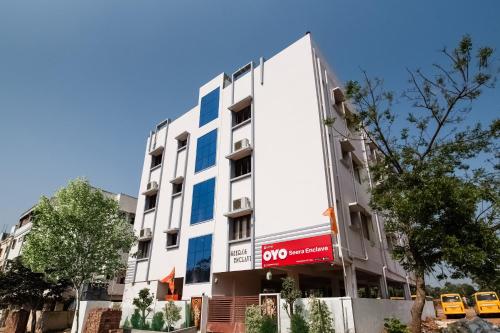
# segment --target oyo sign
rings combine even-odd
[[[334,260],[331,236],[327,234],[328,235],[323,235],[275,243],[262,245],[262,268],[278,266],[298,265],[325,262],[331,262]]]

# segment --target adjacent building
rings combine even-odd
[[[4,266],[6,261],[10,250],[12,238],[11,234],[7,232],[2,232],[0,235],[0,271]]]
[[[22,213],[17,224],[13,226],[10,233],[4,233],[0,242],[0,259],[1,266],[2,270],[8,260],[12,260],[22,255],[23,246],[27,236],[32,227],[32,219],[35,206]],[[107,286],[105,290],[98,288],[85,288],[83,298],[89,300],[106,300],[119,301],[122,299],[124,288],[125,272],[122,272],[112,277],[108,277]],[[107,196],[114,199],[118,202],[120,210],[126,220],[132,225],[134,221],[137,202],[137,198],[121,193],[118,194],[102,190],[101,191]],[[123,253],[123,259],[126,263],[128,257],[128,253]]]
[[[305,36],[271,58],[251,61],[230,75],[220,74],[199,88],[199,99],[195,107],[173,121],[167,120],[157,125],[147,139],[134,228],[139,240],[128,263],[124,301],[129,304],[141,288],[150,288],[158,300],[224,295],[229,296],[256,295],[260,293],[279,291],[282,277],[291,276],[296,279],[304,295],[367,297],[409,296],[407,273],[390,255],[392,245],[399,239],[385,233],[383,220],[369,208],[371,180],[367,165],[378,156],[373,145],[349,124],[349,112],[356,112],[345,100],[339,83],[310,35]]]

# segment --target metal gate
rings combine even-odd
[[[245,320],[245,311],[248,306],[253,305],[259,305],[259,295],[253,296],[214,296],[209,300],[207,332],[228,333],[245,332],[245,328],[244,324]]]

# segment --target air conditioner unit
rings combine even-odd
[[[247,197],[243,197],[235,200],[233,200],[233,211],[246,209],[250,208],[250,201]]]
[[[249,147],[249,140],[245,138],[245,139],[240,140],[234,143],[234,151],[236,151]]]
[[[154,190],[158,189],[158,183],[156,181],[152,181],[147,183],[147,191]]]
[[[141,229],[139,236],[139,240],[147,240],[152,238],[152,233],[150,228],[143,228],[145,229]]]

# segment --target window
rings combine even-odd
[[[392,253],[394,249],[394,240],[392,235],[390,234],[386,234],[386,238],[387,246],[388,251]]]
[[[151,164],[151,168],[153,168],[157,166],[161,165],[162,161],[162,153],[160,153],[160,154],[152,156]]]
[[[186,139],[182,139],[178,140],[178,149],[179,149],[183,148],[187,146],[187,137]]]
[[[200,104],[200,109],[199,128],[206,124],[210,122],[218,117],[219,101],[219,87],[206,95],[202,97]]]
[[[176,232],[171,232],[167,233],[167,247],[170,247],[177,246],[178,238],[178,231],[174,231]]]
[[[15,238],[12,242],[11,247],[11,249],[14,249],[16,246],[16,241]]]
[[[195,172],[198,172],[211,166],[215,165],[216,153],[217,129],[216,129],[198,138],[197,142],[197,146],[195,166]]]
[[[137,258],[137,259],[141,259],[148,258],[149,256],[149,250],[151,242],[150,240],[146,241],[139,241],[138,245]]]
[[[355,178],[357,182],[361,184],[362,183],[362,179],[361,174],[362,167],[360,164],[353,160],[353,173]]]
[[[246,74],[250,72],[252,68],[252,66],[250,63],[241,68],[235,73],[234,73],[233,77],[234,81],[235,81],[242,77]]]
[[[174,184],[173,185],[173,193],[174,195],[182,192],[183,187],[183,183],[176,183]]]
[[[342,159],[345,161],[349,161],[350,158],[349,151],[346,150],[342,148],[342,145],[341,147]]]
[[[251,118],[251,105],[248,105],[248,106],[241,110],[237,112],[233,112],[233,126],[237,125]]]
[[[212,242],[212,234],[189,239],[186,274],[186,283],[192,283],[209,282],[210,280],[211,252]]]
[[[358,132],[357,125],[357,118],[346,106],[345,108],[345,115],[346,125],[348,129],[351,134],[354,134]]]
[[[247,174],[251,172],[251,156],[247,156],[247,157],[237,160],[233,162],[233,177],[238,177]]]
[[[128,213],[128,220],[131,225],[133,225],[135,220],[135,214],[133,213]]]
[[[371,221],[370,217],[364,214],[360,214],[361,221],[361,225],[364,237],[368,240],[370,240],[370,227]]]
[[[212,219],[213,217],[214,200],[215,182],[215,177],[205,181],[197,184],[193,188],[193,192],[191,214],[191,224],[192,224]]]
[[[246,215],[241,217],[235,218],[230,220],[230,240],[236,240],[243,239],[247,238],[251,236],[251,215]]]
[[[145,205],[145,211],[152,209],[156,207],[156,204],[157,194],[152,194],[154,195],[146,196]]]

